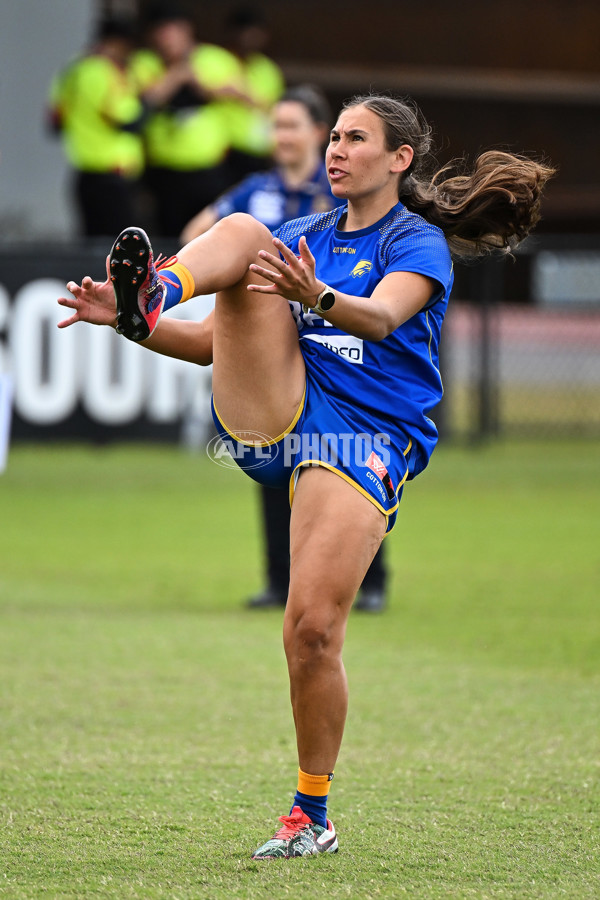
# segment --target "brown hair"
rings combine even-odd
[[[322,91],[316,86],[309,84],[302,84],[287,89],[283,95],[278,99],[277,103],[288,102],[295,102],[301,104],[306,110],[314,125],[324,125],[329,129],[332,119],[332,113],[328,102]]]
[[[408,209],[418,213],[444,231],[453,255],[460,257],[473,257],[495,250],[511,251],[525,238],[540,218],[540,204],[543,187],[556,170],[550,165],[525,156],[494,150],[482,153],[470,169],[464,159],[457,160],[428,175],[436,164],[431,152],[432,131],[414,101],[379,95],[355,96],[344,104],[344,109],[362,105],[378,115],[383,124],[387,150],[394,150],[403,144],[411,146],[414,152],[413,162],[399,180],[399,197]]]

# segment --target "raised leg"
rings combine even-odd
[[[213,332],[213,391],[216,409],[228,428],[248,440],[265,435],[274,439],[286,430],[294,417],[303,396],[305,380],[304,362],[299,347],[297,330],[287,301],[277,296],[265,296],[247,291],[247,284],[261,282],[261,277],[248,271],[249,264],[257,261],[259,249],[273,251],[271,235],[267,228],[249,216],[241,214],[227,217],[182,249],[177,256],[194,277],[196,295],[216,292]]]

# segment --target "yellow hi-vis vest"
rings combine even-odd
[[[184,171],[214,167],[224,159],[229,145],[227,129],[220,104],[212,99],[204,103],[199,99],[198,105],[192,105],[176,108],[168,103],[150,114],[144,130],[147,163],[152,166]],[[230,54],[217,45],[201,44],[193,49],[189,62],[199,83],[208,91],[216,91],[232,83],[234,70]],[[151,50],[140,50],[134,55],[130,69],[141,94],[165,75],[166,67],[161,58]]]
[[[53,80],[50,99],[53,115],[59,124],[67,157],[74,168],[82,171],[102,173],[118,172],[128,176],[137,176],[143,168],[143,145],[140,135],[121,129],[138,121],[143,109],[129,74],[103,55],[89,55],[71,63]]]

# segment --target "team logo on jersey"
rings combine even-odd
[[[353,269],[351,274],[353,278],[360,277],[371,270],[373,266],[372,262],[364,259],[359,261]]]

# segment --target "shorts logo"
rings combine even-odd
[[[373,450],[366,462],[366,465],[382,480],[387,473],[387,469],[384,464],[380,457],[376,455]]]
[[[353,269],[351,274],[353,278],[360,277],[372,270],[373,265],[371,261],[363,259],[358,262]]]
[[[372,470],[375,473],[385,486],[388,497],[391,501],[395,496],[395,491],[390,476],[386,467],[380,457],[376,455],[373,450],[366,462],[366,466]]]

